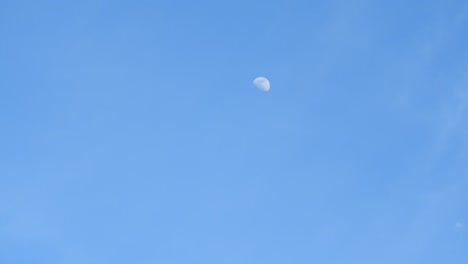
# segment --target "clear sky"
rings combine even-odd
[[[313,1],[307,0],[158,1],[140,0],[130,1],[90,0],[84,1],[0,0],[0,263],[11,264],[154,264],[308,264],[312,263],[331,264],[468,264],[468,2],[464,0]],[[270,79],[271,91],[258,91],[251,82],[260,75]]]

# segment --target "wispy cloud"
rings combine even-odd
[[[463,231],[465,230],[465,226],[464,224],[460,222],[456,222],[455,225],[455,229],[459,231]]]

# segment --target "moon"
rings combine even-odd
[[[258,89],[262,91],[267,92],[270,90],[270,84],[269,80],[264,77],[257,77],[253,82],[253,83]]]

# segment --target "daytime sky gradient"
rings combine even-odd
[[[230,1],[108,0],[61,1],[47,0],[0,0],[0,263],[11,264],[312,264],[468,264],[468,135],[468,2],[464,0],[323,1],[283,0]],[[252,82],[259,75],[268,78],[272,87],[268,94],[257,89]]]

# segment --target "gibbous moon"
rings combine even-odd
[[[253,82],[253,83],[258,89],[262,91],[267,92],[270,90],[270,84],[269,80],[263,77],[257,77]]]

